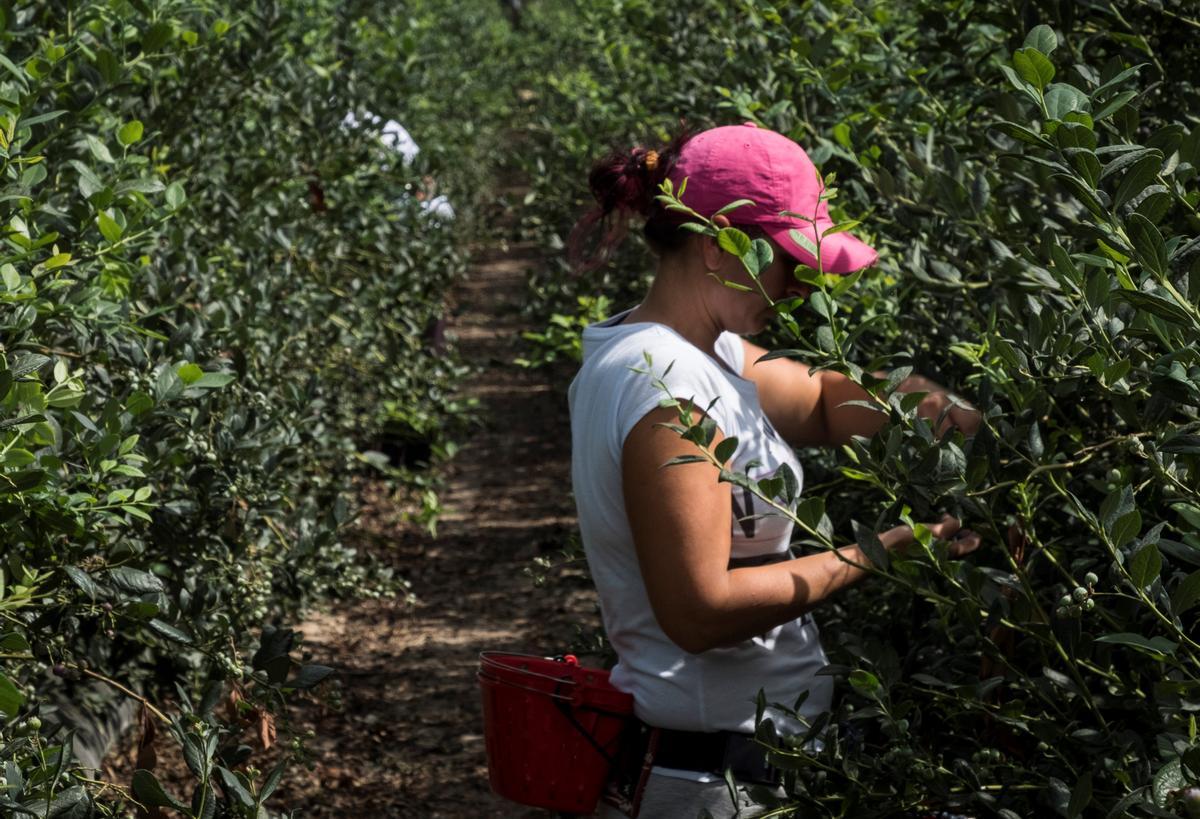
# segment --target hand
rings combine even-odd
[[[981,544],[981,535],[969,529],[963,529],[960,521],[949,514],[944,514],[938,523],[924,524],[937,539],[949,541],[949,557],[954,558],[960,558],[976,550]]]
[[[969,437],[975,435],[982,421],[982,414],[974,408],[957,405],[952,405],[946,419],[947,424],[962,430],[965,436]]]

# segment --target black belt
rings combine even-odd
[[[767,762],[767,750],[750,735],[727,731],[709,732],[694,732],[660,728],[654,759],[654,766],[707,773],[723,777],[726,770],[731,771],[735,781],[779,786],[782,778],[781,773]]]

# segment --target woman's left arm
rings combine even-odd
[[[848,443],[854,435],[871,437],[884,425],[885,416],[864,407],[845,406],[846,402],[869,400],[867,393],[844,375],[826,370],[813,373],[805,363],[783,358],[759,362],[766,350],[743,340],[745,359],[743,376],[756,383],[763,410],[784,439],[794,446],[834,446]],[[967,435],[973,435],[978,429],[981,415],[975,410],[953,404],[947,390],[924,376],[914,375],[902,381],[898,388],[902,392],[927,392],[917,409],[919,416],[936,420],[947,406],[951,407],[938,433],[956,425]]]

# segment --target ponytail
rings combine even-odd
[[[572,231],[567,244],[569,263],[578,272],[589,272],[603,265],[626,235],[630,219],[636,216],[646,219],[646,234],[657,249],[663,249],[663,238],[657,235],[669,236],[675,233],[680,220],[656,200],[661,183],[667,178],[690,134],[685,130],[664,147],[655,150],[638,145],[631,150],[610,152],[594,164],[588,178],[589,186],[598,206],[581,218]],[[669,221],[670,226],[657,224]]]

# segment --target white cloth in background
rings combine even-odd
[[[380,133],[380,140],[386,147],[401,155],[403,164],[407,166],[412,164],[420,151],[419,146],[408,131],[398,122],[390,119],[385,121],[380,117],[369,111],[365,111],[362,119],[357,118],[356,113],[352,111],[347,113],[342,122],[343,126],[352,129],[367,128],[378,129]]]
[[[404,126],[392,119],[385,120],[368,110],[359,118],[354,111],[348,112],[342,120],[343,127],[354,129],[364,128],[379,129],[379,140],[391,150],[400,155],[403,166],[411,166],[420,152],[420,147]],[[424,214],[441,221],[453,221],[457,215],[447,196],[438,195],[419,201],[419,207]],[[412,195],[406,192],[399,197],[397,202],[406,203],[412,199]]]

